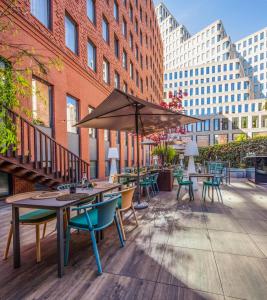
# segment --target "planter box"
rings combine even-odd
[[[167,170],[161,170],[159,173],[158,182],[159,190],[162,191],[172,191],[173,187],[173,170],[169,169],[165,169]]]

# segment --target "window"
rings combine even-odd
[[[123,17],[122,26],[122,33],[125,38],[127,38],[127,23],[125,19]]]
[[[116,71],[115,70],[114,77],[114,86],[115,88],[120,89],[120,76],[118,72]]]
[[[123,50],[122,57],[122,65],[125,70],[127,70],[127,54],[125,50]]]
[[[222,126],[222,130],[228,130],[228,119],[226,118],[222,118],[222,123],[221,121]]]
[[[234,117],[233,119],[232,117],[232,129],[234,129],[232,130],[239,129],[239,118],[238,117]]]
[[[126,82],[123,82],[123,87],[122,88],[123,92],[128,93],[128,86]]]
[[[196,125],[196,130],[197,132],[201,132],[202,130],[202,122],[197,122]]]
[[[77,32],[77,26],[75,22],[67,15],[65,15],[65,41],[66,45],[70,50],[76,54],[78,53],[78,49]]]
[[[97,138],[97,129],[93,128],[89,128],[89,137],[95,139]],[[93,108],[89,107],[88,108],[88,113],[92,113],[93,112]]]
[[[72,133],[76,133],[78,132],[78,128],[73,126],[78,123],[78,101],[72,97],[68,95],[67,96],[67,132]]]
[[[138,21],[139,20],[135,19],[135,23],[134,28],[137,35],[138,33]]]
[[[133,79],[134,77],[133,64],[134,63],[130,62],[130,78]]]
[[[220,119],[216,119],[212,120],[215,121],[213,123],[214,127],[214,131],[219,131],[220,129]]]
[[[261,127],[263,128],[267,128],[267,115],[262,115],[261,120]]]
[[[133,21],[133,8],[131,4],[129,6],[129,16],[132,23]]]
[[[133,51],[133,36],[131,32],[130,33],[129,41],[130,47]]]
[[[110,131],[106,129],[104,129],[104,141],[109,142],[110,140]]]
[[[90,21],[94,24],[96,24],[95,8],[95,0],[87,0],[87,15]]]
[[[226,134],[217,134],[219,135],[214,135],[214,144],[226,144],[228,141],[228,135]]]
[[[51,4],[50,0],[32,0],[30,1],[31,7],[31,14],[37,18],[43,25],[50,29],[51,27],[51,13],[50,15],[51,8]]]
[[[96,71],[96,48],[94,44],[90,41],[89,40],[87,45],[88,59],[88,65],[95,73]]]
[[[113,14],[114,12],[114,17],[117,22],[119,22],[119,8],[118,4],[116,0],[114,0],[114,10]]]
[[[114,35],[114,53],[117,58],[119,58],[119,40],[115,34]]]
[[[93,179],[97,178],[98,175],[97,172],[98,174],[97,170],[98,172],[97,165],[97,161],[90,160],[90,178]]]
[[[110,66],[108,61],[104,58],[103,61],[103,81],[107,84],[111,83],[110,82]]]
[[[252,119],[252,128],[259,128],[259,116],[253,116]]]
[[[35,78],[33,78],[32,81],[32,112],[33,120],[35,124],[47,127],[51,127],[52,123],[51,112],[52,88],[51,86],[47,84],[42,81]]]
[[[106,18],[104,17],[103,16],[102,25],[102,36],[105,42],[108,43],[109,43],[109,24]]]
[[[241,117],[241,128],[244,129],[248,128],[248,117]]]
[[[204,131],[209,131],[210,129],[210,120],[205,120],[204,123]]]

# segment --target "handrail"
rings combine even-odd
[[[7,152],[5,156],[11,156],[22,164],[26,162],[32,164],[33,169],[40,170],[46,174],[51,175],[55,178],[60,178],[64,181],[73,182],[77,182],[81,180],[84,172],[89,179],[89,163],[82,159],[74,153],[69,150],[47,134],[45,133],[30,121],[23,117],[18,113],[6,107],[10,117],[17,126],[18,144],[18,148],[13,151],[11,150]]]

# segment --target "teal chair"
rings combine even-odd
[[[70,232],[71,228],[87,231],[89,231],[92,242],[93,248],[94,253],[99,274],[102,274],[102,268],[100,259],[96,240],[95,233],[104,229],[111,225],[115,221],[121,245],[123,248],[124,243],[120,226],[117,217],[116,212],[116,208],[118,203],[119,196],[116,196],[108,200],[100,203],[92,204],[72,209],[75,210],[82,210],[83,212],[76,216],[70,219],[68,225],[66,235],[65,261],[65,265],[67,265],[69,254],[69,246],[71,233]]]
[[[153,193],[153,189],[150,177],[148,176],[140,180],[140,184],[139,182],[141,188],[143,188],[146,192],[147,200],[150,201],[151,199],[150,193],[150,189],[151,189]]]
[[[190,201],[192,201],[194,200],[193,187],[193,182],[189,180],[184,180],[183,177],[183,171],[181,170],[178,171],[180,172],[175,173],[175,179],[177,180],[179,187],[178,186],[177,196],[177,200],[179,200],[179,198],[182,186],[183,187],[188,187],[189,197],[190,197]]]
[[[159,174],[157,173],[150,175],[150,178],[152,190],[155,196],[158,192],[159,193],[158,180],[158,178]]]
[[[217,177],[215,176],[212,180],[204,181],[203,183],[202,196],[202,200],[206,201],[206,194],[208,190],[208,193],[210,188],[214,188],[217,194],[218,200],[224,201],[223,200],[220,188],[221,181],[221,177]]]

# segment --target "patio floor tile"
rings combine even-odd
[[[221,295],[213,294],[199,291],[180,287],[172,285],[163,284],[161,283],[157,283],[155,289],[153,297],[153,300],[160,300],[164,299],[173,300],[224,300],[224,297]]]
[[[208,231],[205,229],[199,229],[187,227],[181,227],[178,225],[174,224],[172,229],[169,235],[168,244],[168,245],[175,246],[191,248],[196,249],[207,250],[211,250],[211,245],[209,240]]]
[[[267,291],[267,259],[256,258],[250,257],[219,253],[215,253],[216,264],[217,263],[224,292],[226,296],[234,297],[238,298],[255,300],[260,299],[258,300],[266,299]]]
[[[221,294],[222,290],[216,266],[214,258],[212,252],[208,251],[199,250],[169,246],[167,246],[165,252],[163,259],[162,266],[159,273],[158,282],[170,284],[208,292]]]
[[[263,253],[261,252],[255,244],[249,237],[247,234],[219,231],[209,230],[209,234],[213,250],[219,252],[220,252],[243,255],[249,256],[260,257],[264,257]]]

